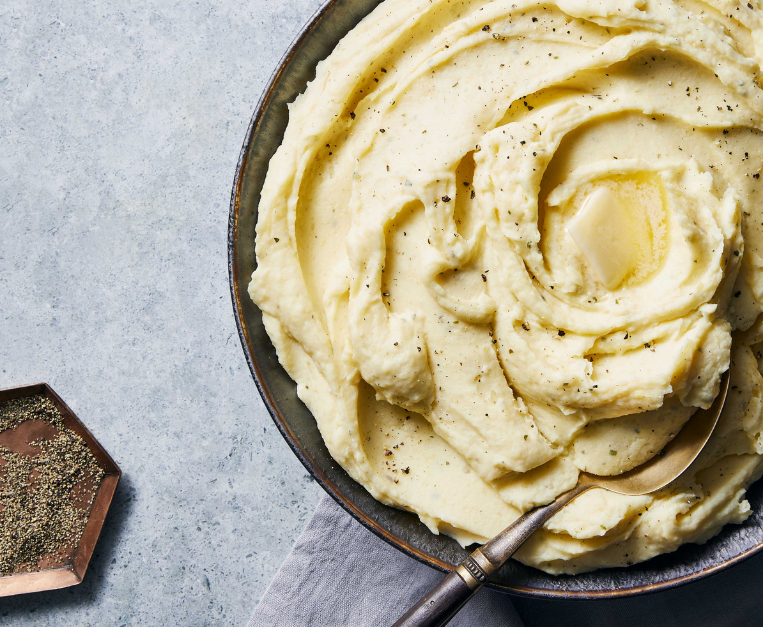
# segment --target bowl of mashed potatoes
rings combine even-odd
[[[639,0],[558,0],[553,3],[489,0],[334,0],[318,12],[289,50],[257,107],[239,163],[231,209],[229,270],[241,341],[263,398],[287,441],[317,480],[357,519],[398,548],[438,568],[447,569],[526,511],[574,487],[581,471],[616,476],[659,454],[697,409],[711,406],[724,371],[731,370],[731,387],[723,416],[705,451],[684,475],[656,494],[632,497],[591,489],[550,520],[501,572],[494,585],[536,595],[596,596],[629,594],[681,584],[741,560],[763,547],[763,510],[754,483],[763,473],[763,381],[759,369],[763,337],[763,95],[763,11],[757,3]]]

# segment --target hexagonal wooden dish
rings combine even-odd
[[[42,395],[50,399],[60,412],[65,425],[83,439],[103,470],[105,475],[97,489],[86,527],[76,547],[60,562],[47,569],[31,572],[22,572],[0,577],[0,597],[62,588],[79,584],[83,579],[101,531],[121,474],[120,469],[91,433],[56,393],[45,382],[33,385],[10,388],[0,390],[0,402],[22,397]],[[26,443],[20,440],[35,439],[28,434],[26,438],[17,438],[9,443],[4,443],[8,448],[23,447]]]

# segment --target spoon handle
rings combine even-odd
[[[484,545],[473,552],[453,571],[427,593],[391,627],[439,627],[447,624],[471,597],[487,580],[494,572],[498,570],[527,539],[549,519],[568,503],[593,485],[579,483],[576,487],[558,497],[550,504],[538,507],[525,513],[504,530]]]

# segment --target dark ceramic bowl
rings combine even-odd
[[[314,77],[317,63],[328,56],[343,36],[379,4],[381,0],[330,0],[313,17],[298,35],[279,64],[257,106],[247,133],[236,172],[229,219],[229,270],[233,302],[240,338],[250,368],[263,399],[276,425],[299,459],[327,492],[358,521],[387,542],[411,556],[440,570],[450,570],[469,554],[450,538],[434,535],[412,514],[386,506],[373,499],[367,491],[347,475],[328,453],[312,415],[296,394],[296,386],[278,362],[275,350],[265,331],[259,310],[248,296],[247,287],[255,265],[255,229],[259,200],[269,161],[280,144],[288,121],[287,107]],[[645,563],[622,569],[605,569],[574,576],[553,576],[511,560],[499,573],[490,585],[503,591],[539,597],[590,598],[626,596],[664,589],[700,579],[741,561],[763,549],[763,486],[758,485],[747,494],[754,512],[743,525],[727,525],[722,533],[703,545],[685,545],[675,552],[657,557]]]

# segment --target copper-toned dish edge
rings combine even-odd
[[[98,488],[85,529],[78,543],[71,563],[62,567],[26,573],[17,573],[0,578],[0,597],[65,588],[82,583],[103,526],[121,475],[121,470],[84,424],[53,389],[46,382],[29,385],[0,389],[0,402],[7,400],[39,394],[46,396],[55,404],[61,413],[65,425],[84,439],[105,474]]]

